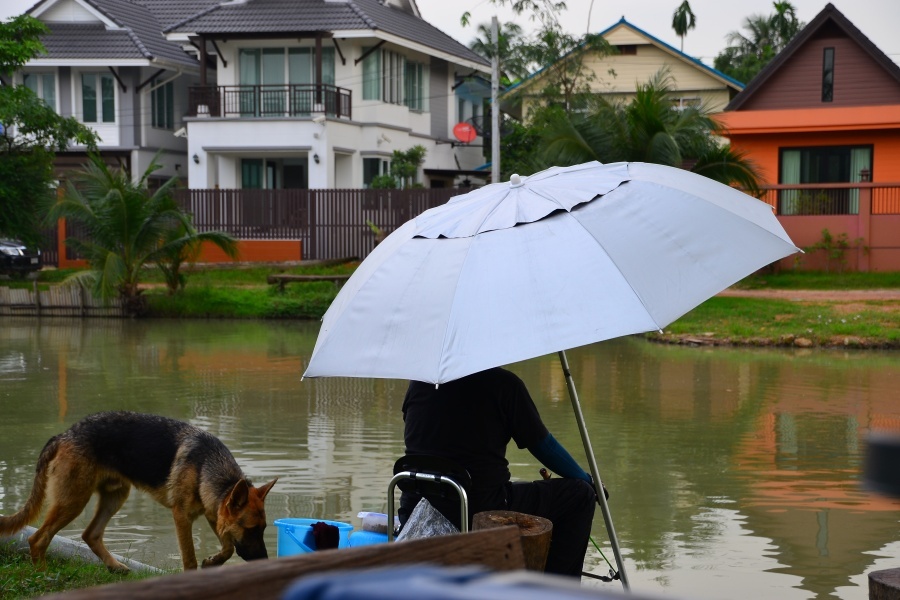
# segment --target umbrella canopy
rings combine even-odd
[[[305,377],[336,376],[412,379],[434,383],[447,382],[478,371],[621,336],[660,329],[720,291],[767,264],[798,251],[766,204],[732,188],[680,169],[645,163],[591,164],[554,168],[506,183],[488,185],[421,214],[392,233],[361,263],[326,313]]]

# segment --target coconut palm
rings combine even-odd
[[[745,18],[743,25],[744,32],[737,31],[729,33],[726,37],[729,45],[713,60],[715,68],[740,81],[747,83],[773,59],[791,40],[804,26],[796,17],[796,10],[790,2],[774,2],[775,13],[767,16],[753,15]]]
[[[688,0],[684,0],[675,11],[673,15],[672,27],[681,40],[681,49],[683,52],[683,47],[684,37],[688,31],[696,27],[696,18],[690,7]]]
[[[789,2],[786,1],[782,2],[774,2],[775,13],[769,17],[770,26],[773,31],[776,42],[776,46],[779,50],[784,48],[803,26],[797,17],[795,7]]]
[[[627,103],[616,103],[598,99],[586,113],[573,115],[557,112],[544,127],[538,167],[545,168],[554,165],[566,166],[594,160],[606,163],[624,161],[647,162],[685,168],[726,184],[733,184],[755,192],[758,186],[758,177],[753,163],[723,143],[718,126],[703,107],[690,107],[680,110],[673,108],[670,97],[674,87],[674,78],[664,68],[645,84],[638,85],[634,99]]]
[[[527,77],[529,73],[529,67],[527,61],[522,52],[522,48],[526,42],[523,36],[522,28],[514,22],[498,24],[498,37],[496,54],[499,56],[501,75],[505,80],[505,84]],[[492,39],[492,27],[490,23],[484,23],[477,26],[478,37],[469,44],[470,49],[487,59],[493,59],[495,52],[495,45]]]
[[[160,167],[154,160],[139,180],[135,182],[123,169],[111,169],[98,155],[92,155],[84,169],[68,182],[66,194],[51,206],[47,219],[51,223],[63,217],[84,226],[88,234],[84,240],[69,238],[66,243],[89,262],[90,270],[76,275],[76,279],[90,286],[95,296],[108,300],[117,296],[122,298],[126,311],[137,315],[146,308],[139,285],[148,265],[168,265],[171,271],[174,261],[175,277],[182,261],[202,242],[212,242],[233,258],[237,253],[236,241],[229,235],[219,232],[198,233],[172,196],[172,190],[177,182],[176,178],[170,179],[152,193],[146,188],[150,175]]]

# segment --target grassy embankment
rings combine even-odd
[[[28,555],[0,545],[0,598],[7,600],[30,598],[100,585],[147,578],[156,575],[149,573],[132,573],[126,576],[112,574],[102,565],[88,563],[78,560],[61,560],[49,558],[46,571],[35,570]]]
[[[652,340],[673,342],[770,345],[816,345],[900,348],[900,307],[895,300],[847,301],[835,294],[834,299],[799,301],[783,298],[714,297],[665,328],[665,334],[647,334]],[[202,318],[320,318],[336,294],[336,287],[330,282],[290,283],[283,294],[266,282],[266,275],[277,272],[304,274],[349,274],[357,267],[356,263],[335,266],[310,266],[195,269],[187,271],[187,284],[184,290],[173,296],[167,294],[160,277],[152,270],[147,272],[149,306],[153,317]],[[777,274],[749,277],[734,288],[752,290],[838,290],[900,289],[900,273],[818,273],[785,272]],[[72,272],[42,271],[39,280],[39,286],[59,284]],[[31,286],[30,281],[12,285]]]
[[[822,299],[797,300],[789,293],[774,297],[714,297],[666,327],[664,334],[647,334],[650,339],[675,343],[756,345],[763,346],[815,346],[877,348],[900,348],[900,304],[895,300],[885,300],[842,298],[841,293],[860,290],[900,289],[900,273],[816,273],[787,272],[778,274],[750,277],[733,287],[738,290],[762,290],[776,293],[803,290],[835,292]]]

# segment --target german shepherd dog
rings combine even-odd
[[[192,535],[192,524],[201,514],[206,518],[221,543],[219,552],[203,560],[202,567],[221,565],[236,552],[244,560],[268,558],[263,536],[266,525],[264,499],[278,478],[256,489],[245,476],[232,455],[219,439],[193,425],[164,417],[127,412],[103,412],[86,417],[64,432],[50,439],[40,453],[32,491],[24,507],[12,516],[0,516],[0,535],[13,535],[40,514],[45,497],[50,497],[50,506],[42,526],[28,539],[32,562],[44,568],[47,548],[53,537],[82,512],[95,491],[99,496],[94,516],[82,535],[83,540],[112,572],[129,572],[128,568],[113,557],[103,543],[103,533],[111,517],[121,508],[133,486],[146,491],[162,505],[172,510],[184,569],[197,569],[197,563]]]

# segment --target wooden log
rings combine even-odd
[[[900,569],[896,568],[871,572],[868,577],[869,583],[869,600],[900,600]]]
[[[512,511],[495,510],[476,513],[473,517],[473,531],[516,525],[520,534],[526,569],[536,571],[543,571],[545,567],[552,536],[552,522],[544,518]]]
[[[340,288],[347,279],[349,279],[350,275],[310,275],[288,274],[269,274],[267,277],[267,283],[272,284],[278,284],[280,291],[284,291],[285,284],[291,282],[308,282],[329,281],[335,284],[336,288]]]
[[[414,564],[429,564],[447,566],[480,565],[492,570],[503,571],[522,569],[525,565],[519,533],[513,526],[484,532],[434,537],[402,542],[376,544],[336,550],[327,550],[293,556],[204,569],[132,582],[120,583],[84,589],[44,597],[59,600],[112,600],[174,599],[246,600],[249,596],[256,600],[278,599],[294,581],[302,576],[330,571]]]

